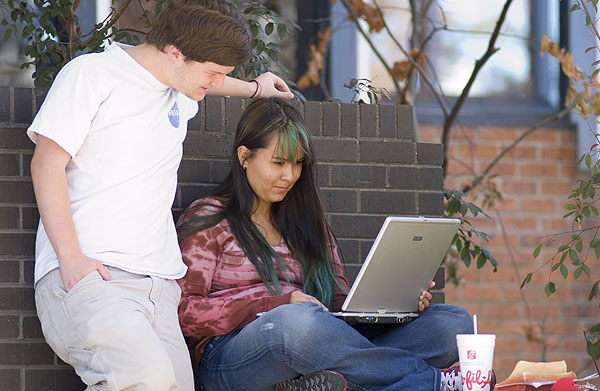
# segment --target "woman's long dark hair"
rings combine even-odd
[[[251,219],[255,202],[255,195],[247,180],[244,170],[240,163],[237,152],[239,146],[245,146],[250,151],[249,160],[259,149],[267,147],[273,136],[278,138],[277,145],[281,156],[292,162],[296,161],[297,154],[300,150],[303,156],[301,176],[282,201],[272,204],[272,222],[293,254],[301,265],[303,281],[303,291],[315,297],[326,306],[330,305],[333,295],[334,286],[343,289],[336,280],[333,265],[334,238],[326,219],[319,194],[315,159],[310,135],[303,123],[301,116],[295,108],[283,100],[276,98],[254,100],[245,110],[239,122],[230,158],[230,172],[210,196],[221,201],[222,205],[214,215],[194,217],[178,227],[180,240],[194,233],[215,225],[225,218],[242,249],[256,268],[262,280],[272,294],[280,294],[280,286],[276,273],[276,265],[287,281],[287,275],[280,258],[257,228]],[[195,205],[196,210],[207,205]]]

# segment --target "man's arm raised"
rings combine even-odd
[[[110,273],[101,263],[84,255],[81,251],[75,229],[71,213],[65,168],[71,157],[65,150],[49,138],[38,135],[35,151],[31,164],[31,174],[39,212],[50,241],[57,255],[60,267],[60,272],[64,287],[68,292],[74,284],[86,275],[97,270],[105,280],[110,279]]]
[[[285,82],[280,78],[269,71],[260,75],[255,79],[259,84],[252,82],[248,82],[230,77],[225,77],[223,88],[217,89],[209,89],[206,95],[215,96],[251,97],[256,92],[258,93],[252,97],[278,97],[284,99],[292,99],[295,97]]]

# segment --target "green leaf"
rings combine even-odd
[[[587,53],[595,49],[595,47],[593,46],[586,48],[584,52],[585,53]]]
[[[288,32],[287,26],[286,25],[282,23],[277,26],[277,32],[280,39],[283,40]]]
[[[552,271],[554,272],[555,271],[563,264],[560,263],[556,263],[552,265],[551,270]]]
[[[591,158],[590,154],[586,154],[585,159],[585,163],[589,170],[590,167],[591,169]]]
[[[540,253],[542,246],[542,244],[539,244],[535,249],[533,253],[533,257],[536,258],[537,258]]]
[[[462,259],[465,266],[469,267],[471,263],[471,259],[470,252],[468,246],[464,246],[461,252],[461,259]]]
[[[591,23],[591,18],[589,14],[586,14],[586,23],[585,21],[586,26],[588,26],[589,27]]]
[[[477,268],[480,269],[485,265],[486,261],[486,257],[484,253],[483,252],[478,256],[477,261]]]
[[[559,249],[558,247],[557,252],[562,252],[570,248],[568,247],[570,246],[562,244],[564,245],[559,246]]]
[[[586,274],[588,278],[591,277],[591,272],[589,267],[585,264],[584,263],[581,267],[584,273]]]
[[[250,27],[250,32],[252,36],[257,36],[259,32],[259,28],[258,25],[254,24],[251,24]]]
[[[274,23],[270,22],[271,23],[267,23],[265,27],[265,31],[266,35],[271,35],[274,30]]]
[[[582,272],[583,272],[583,267],[580,267],[576,268],[576,269],[574,273],[574,279],[576,280],[580,277]]]
[[[554,293],[555,293],[555,285],[553,282],[549,282],[545,285],[544,290],[544,291],[547,297],[548,297]]]
[[[566,279],[568,275],[568,271],[567,267],[562,264],[560,264],[560,272],[564,279]]]
[[[582,246],[583,248],[582,241],[577,241],[575,247],[577,252],[580,253],[582,252]]]
[[[598,289],[600,282],[600,280],[594,283],[591,289],[588,297],[588,301],[592,301],[592,299],[598,295]]]
[[[6,41],[10,39],[12,35],[12,30],[10,29],[6,29],[5,32],[3,40]]]
[[[575,4],[569,9],[569,13],[571,13],[577,10],[580,10],[581,9],[579,5],[580,4]]]
[[[577,205],[569,204],[565,204],[564,207],[564,209],[571,210],[578,209],[578,206]]]
[[[531,282],[532,277],[532,273],[528,273],[524,279],[520,286],[520,290],[521,289],[527,284]]]
[[[577,262],[578,258],[576,251],[572,249],[570,249],[568,253],[570,258],[571,259],[573,263]]]

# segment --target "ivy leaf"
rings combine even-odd
[[[588,297],[588,301],[590,301],[595,297],[598,295],[598,289],[600,282],[600,280],[595,283],[594,283],[591,289]]]
[[[462,259],[465,266],[469,267],[471,263],[471,259],[470,252],[468,246],[464,246],[461,252],[461,259]]]
[[[570,249],[568,253],[570,258],[574,264],[577,262],[578,258],[576,251],[572,249]]]
[[[544,291],[547,297],[551,296],[554,292],[555,294],[555,285],[553,282],[549,282],[545,285],[544,290]]]
[[[535,249],[533,253],[533,257],[536,258],[537,258],[540,253],[542,246],[542,244],[539,244]]]
[[[568,271],[567,267],[562,264],[560,264],[560,272],[564,279],[566,279],[568,275]]]
[[[273,33],[274,29],[274,23],[270,22],[265,26],[265,34],[267,35],[271,35]]]
[[[286,25],[282,23],[277,26],[277,32],[280,39],[283,40],[288,32],[287,27]]]
[[[480,253],[477,259],[477,268],[480,269],[485,265],[486,261],[486,257],[484,253],[482,253],[484,252]]]
[[[528,273],[524,279],[520,286],[520,290],[521,289],[527,284],[531,282],[532,277],[532,273]]]

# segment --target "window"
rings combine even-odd
[[[555,110],[562,104],[560,89],[560,73],[558,63],[547,56],[541,59],[538,53],[539,41],[544,34],[554,41],[560,41],[560,8],[564,2],[548,2],[544,0],[514,0],[510,8],[495,46],[501,49],[493,55],[481,70],[471,89],[470,98],[461,115],[462,121],[472,116],[474,121],[481,122],[478,111],[485,102],[485,121],[494,122],[494,111],[498,121],[504,124],[508,121],[532,124],[532,115],[547,115]],[[426,46],[427,61],[423,66],[429,77],[450,100],[460,94],[471,74],[476,60],[480,58],[487,49],[489,39],[504,4],[504,0],[447,0],[433,3],[422,19],[419,36],[425,40],[432,28],[447,27],[436,32]],[[374,54],[357,31],[355,76],[371,79],[374,85],[387,88],[392,93],[395,89],[392,80],[379,59]],[[378,0],[377,4],[382,8],[388,26],[395,37],[407,48],[412,30],[409,0]],[[422,79],[417,82],[417,112],[426,115],[419,115],[419,120],[438,122],[442,115],[430,89]],[[371,33],[370,37],[389,66],[405,57],[386,31]],[[336,23],[335,13],[344,13],[344,8],[332,9],[332,23]],[[332,46],[340,45],[334,34]],[[344,80],[332,80],[333,84]],[[339,17],[336,22],[343,23]],[[512,116],[505,115],[508,110]],[[443,14],[438,6],[443,7]],[[428,2],[412,2],[420,4]]]

